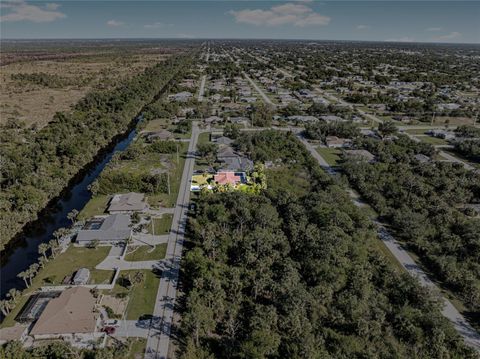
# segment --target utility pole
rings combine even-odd
[[[169,176],[169,172],[167,172],[167,183],[168,191],[168,195],[170,195],[170,183]]]
[[[176,145],[176,149],[177,161],[177,166],[179,163],[179,146],[177,141]]]

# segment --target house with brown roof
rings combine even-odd
[[[37,339],[70,338],[74,336],[83,335],[94,335],[96,331],[98,317],[95,312],[96,300],[88,288],[79,286],[64,290],[57,298],[50,300],[31,330],[30,335]]]

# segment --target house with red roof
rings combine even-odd
[[[214,175],[214,180],[217,184],[221,185],[225,185],[229,184],[234,186],[242,182],[242,178],[234,172],[220,172]]]

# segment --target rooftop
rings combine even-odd
[[[75,287],[66,290],[60,294],[60,296],[51,300],[47,305],[45,309],[35,324],[30,334],[35,335],[59,334],[82,333],[93,333],[95,330],[96,320],[94,312],[95,304],[95,299],[88,288],[84,287]]]

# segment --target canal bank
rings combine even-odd
[[[157,101],[170,89],[176,78],[188,65],[184,64],[170,79],[154,97],[150,102],[146,104],[134,118],[128,130],[122,134],[115,136],[112,140],[110,145],[100,151],[92,162],[86,166],[70,181],[68,186],[64,189],[58,197],[50,201],[46,208],[39,213],[38,219],[26,225],[20,234],[10,241],[1,253],[0,282],[0,299],[4,299],[9,290],[13,288],[21,290],[25,288],[24,281],[16,276],[21,272],[26,270],[32,264],[38,262],[39,255],[38,248],[41,243],[45,243],[53,239],[53,233],[60,228],[69,227],[71,223],[67,216],[73,209],[80,211],[90,199],[92,195],[88,189],[89,185],[95,180],[109,162],[114,154],[127,148],[136,135],[136,126],[142,119],[142,114],[147,106]]]

